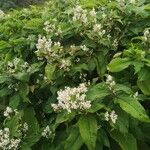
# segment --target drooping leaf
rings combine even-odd
[[[80,146],[81,147],[83,143],[80,135],[79,130],[78,128],[74,128],[71,132],[69,136],[65,142],[65,148],[64,146],[65,150],[70,150],[70,148],[73,150],[80,150]]]
[[[108,66],[110,71],[113,72],[119,72],[123,70],[129,66],[132,62],[131,63],[130,59],[126,58],[116,58],[114,59],[110,62]]]
[[[108,95],[110,94],[108,88],[105,83],[100,83],[98,84],[97,84],[93,86],[88,90],[87,95],[87,99],[91,101],[98,99],[102,99]]]
[[[126,96],[123,95],[119,96],[119,97],[115,99],[115,103],[118,103],[122,109],[128,113],[132,116],[136,118],[141,121],[148,122],[150,122],[150,120],[146,113],[144,108],[143,107],[136,99],[129,96]]]
[[[86,115],[88,116],[81,116],[78,122],[78,124],[81,136],[83,141],[87,146],[89,150],[94,150],[96,144],[97,132],[98,127],[97,126],[97,122],[95,117],[90,115]]]
[[[123,135],[125,134],[122,134],[116,130],[114,130],[110,132],[111,137],[118,142],[122,150],[137,150],[137,145],[135,137],[131,134],[130,133]]]

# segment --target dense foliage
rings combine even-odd
[[[38,4],[44,2],[44,0],[0,0],[0,9],[7,11],[11,8],[24,7],[31,5]]]
[[[150,41],[150,4],[143,0],[82,0],[78,2],[69,0],[57,0],[46,3],[45,7],[33,7],[20,10],[15,10],[7,14],[0,11],[0,149],[7,150],[13,150],[17,149],[26,150],[34,149],[45,150],[105,150],[109,149],[113,150],[117,150],[121,149],[126,150],[150,150],[150,121],[149,117],[150,113]]]

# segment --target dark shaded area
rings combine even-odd
[[[0,0],[0,9],[4,11],[6,11],[12,8],[15,9],[13,8],[22,7],[26,7],[30,5],[41,4],[45,1],[47,0]]]

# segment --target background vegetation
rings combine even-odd
[[[150,108],[149,106],[150,96],[150,6],[149,1],[143,0],[85,0],[78,1],[74,0],[55,0],[47,3],[43,6],[32,6],[28,8],[18,9],[5,13],[0,10],[0,149],[7,150],[13,150],[17,149],[24,150],[101,150],[143,150],[150,150]]]

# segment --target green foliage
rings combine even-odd
[[[108,149],[115,150],[140,150],[141,148],[150,149],[150,104],[150,25],[149,0],[143,0],[139,1],[129,0],[124,1],[122,0],[81,0],[77,2],[74,0],[56,0],[46,3],[43,7],[35,6],[18,10],[13,10],[7,13],[0,11],[0,131],[1,135],[0,142],[0,149],[8,149],[8,146],[13,145],[11,149],[32,150],[30,149],[51,150],[104,150]],[[2,147],[5,138],[9,143]],[[16,140],[16,148],[11,142]],[[6,132],[7,136],[2,135]]]

